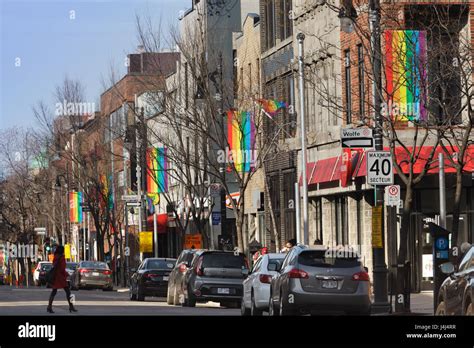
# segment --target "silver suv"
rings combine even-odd
[[[229,307],[240,308],[243,288],[243,281],[247,276],[249,272],[248,263],[244,254],[224,251],[203,251],[196,253],[191,266],[187,272],[183,284],[182,282],[184,297],[184,306],[194,307],[197,302],[202,302],[213,301]]]

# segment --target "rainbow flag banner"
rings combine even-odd
[[[268,115],[273,117],[279,110],[287,107],[287,103],[282,101],[272,100],[262,99],[258,99],[257,101],[261,106],[262,108]]]
[[[164,146],[160,148],[148,148],[146,155],[147,170],[146,171],[147,193],[151,198],[157,194],[168,191],[168,176],[167,171],[168,167],[167,162],[167,150]]]
[[[106,206],[105,202],[109,203],[107,205],[109,209],[113,209],[114,205],[113,190],[112,192],[113,187],[114,186],[110,187],[109,183],[112,182],[112,176],[108,177],[104,174],[100,175],[100,180],[102,191],[101,198],[100,196],[101,204],[102,209]]]
[[[232,110],[227,112],[227,136],[229,147],[229,153],[228,160],[233,162],[237,171],[240,172],[249,172],[253,166],[256,159],[255,138],[255,125],[250,112],[241,112]]]
[[[82,223],[82,208],[81,204],[83,200],[82,192],[78,192],[72,191],[73,192],[69,192],[69,202],[70,222],[73,223]]]
[[[383,106],[384,116],[390,116],[392,119],[402,121],[423,121],[427,119],[427,95],[426,90],[427,74],[426,70],[427,62],[427,36],[425,31],[405,30],[390,30],[385,32],[385,65],[387,100],[387,105]]]

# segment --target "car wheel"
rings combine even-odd
[[[174,295],[172,298],[171,293],[170,287],[168,287],[167,296],[167,304],[169,305],[173,305],[174,303]]]
[[[438,305],[436,309],[435,315],[438,316],[445,316],[446,314],[446,309],[444,301],[441,301]]]
[[[272,316],[278,316],[279,314],[276,310],[274,304],[274,302],[272,296],[270,296],[269,307],[269,315]]]
[[[263,313],[263,311],[257,308],[255,304],[255,299],[252,291],[251,300],[251,306],[250,310],[251,316],[261,316]]]
[[[466,316],[474,316],[474,306],[472,302],[467,306],[465,313]]]
[[[252,313],[250,313],[250,309],[248,308],[246,308],[244,299],[242,299],[241,304],[241,316],[248,316]]]

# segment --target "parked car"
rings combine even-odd
[[[169,276],[176,263],[176,259],[168,258],[147,258],[142,262],[137,270],[132,270],[133,273],[130,279],[130,287],[129,292],[130,300],[144,301],[146,296],[157,296],[164,297],[167,293]]]
[[[83,288],[97,288],[102,289],[105,291],[113,291],[113,285],[112,272],[108,266],[105,262],[95,261],[81,261],[76,268],[70,277],[71,289],[76,290]]]
[[[451,262],[445,263],[441,265],[441,271],[448,276],[442,284],[439,291],[438,304],[435,315],[474,315],[474,246],[471,246],[465,254],[461,261],[457,270]]]
[[[78,265],[78,263],[74,262],[66,262],[66,271],[68,274],[67,280],[70,285],[70,277],[72,276]]]
[[[272,277],[277,274],[276,270],[281,264],[287,254],[275,253],[271,253],[259,257],[255,263],[251,272],[247,278],[243,282],[243,294],[241,306],[242,315],[251,315],[253,316],[262,315],[263,311],[268,311],[268,307],[270,294],[270,286]]]
[[[194,258],[197,252],[201,252],[203,250],[195,249],[187,249],[182,251],[177,260],[175,266],[169,275],[168,287],[167,292],[167,303],[171,305],[176,305],[180,304],[180,296],[184,301],[183,293],[181,292],[182,284],[185,275],[191,265]]]
[[[370,297],[370,286],[369,275],[359,260],[358,255],[353,252],[341,253],[334,249],[328,249],[322,246],[314,246],[310,247],[298,245],[292,248],[284,260],[276,276],[272,277],[270,290],[269,311],[270,315],[329,314],[340,313],[366,315],[370,313],[371,304]]]
[[[182,289],[184,296],[184,306],[194,307],[197,302],[204,302],[211,301],[218,302],[224,306],[239,308],[241,302],[243,285],[241,284],[249,272],[248,263],[243,253],[234,254],[234,252],[226,251],[199,251],[196,255],[191,266],[185,275],[185,278],[182,284]]]
[[[37,265],[33,273],[33,280],[35,285],[37,286],[46,285],[45,279],[44,278],[46,274],[46,272],[50,270],[52,267],[52,263],[48,261],[40,261]]]

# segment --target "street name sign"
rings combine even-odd
[[[138,202],[140,201],[140,197],[137,195],[122,195],[121,197],[122,201],[131,202]]]
[[[341,128],[341,144],[343,148],[373,148],[374,142],[373,136],[371,128]]]
[[[367,183],[374,186],[381,185],[393,185],[394,181],[393,174],[393,166],[391,153],[388,151],[366,151],[367,161]]]
[[[386,205],[391,207],[395,207],[399,206],[400,202],[400,186],[398,185],[390,185],[385,188],[387,196],[386,203]]]

